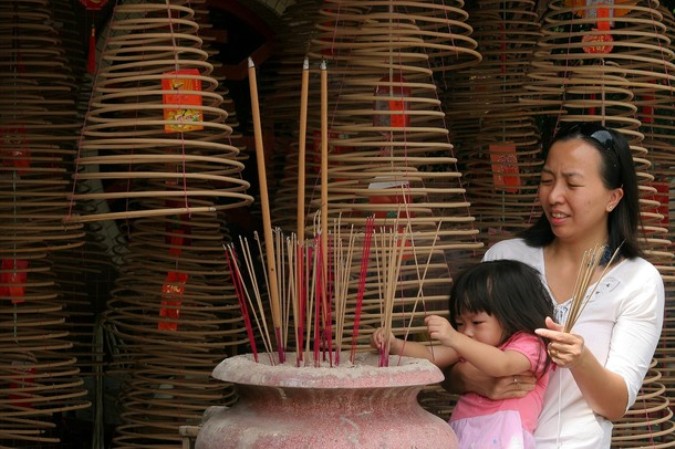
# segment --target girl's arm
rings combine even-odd
[[[525,355],[517,351],[502,350],[497,347],[482,343],[456,331],[445,318],[435,315],[429,315],[425,320],[431,337],[439,341],[444,346],[452,348],[463,358],[485,374],[494,377],[511,376],[531,369],[531,363]]]
[[[393,355],[397,355],[427,359],[442,369],[450,366],[458,361],[459,357],[457,353],[454,349],[441,345],[428,346],[418,342],[408,341],[396,338],[392,333],[389,337],[389,353]],[[382,328],[378,328],[373,335],[371,341],[371,345],[378,349],[383,349],[385,342]]]

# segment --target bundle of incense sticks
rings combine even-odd
[[[257,252],[255,256],[247,239],[239,238],[239,249],[233,244],[225,245],[225,251],[254,359],[258,361],[257,341],[261,342],[272,364],[283,363],[285,356],[274,358],[271,354],[284,354],[289,347],[293,346],[296,354],[296,364],[301,365],[306,362],[306,354],[313,353],[312,364],[319,366],[325,360],[331,365],[340,363],[339,350],[343,345],[348,297],[357,297],[354,309],[350,362],[354,360],[363,300],[374,231],[374,217],[367,220],[365,233],[358,233],[352,228],[347,232],[342,229],[338,219],[329,235],[327,256],[323,254],[322,230],[315,232],[316,237],[312,241],[299,242],[295,234],[286,237],[277,229],[274,233],[274,246],[277,259],[277,280],[280,316],[280,347],[276,347],[270,332],[272,326],[268,323],[269,311],[265,298],[271,299],[269,279],[264,275],[264,282],[258,279],[258,272],[266,273],[264,248],[256,234]],[[356,286],[351,286],[352,268],[355,264],[354,254],[360,244],[361,248],[360,269]],[[263,265],[262,270],[257,269],[256,261]]]
[[[568,318],[564,324],[564,332],[570,332],[597,287],[616,257],[619,252],[621,245],[617,247],[609,261],[605,266],[592,291],[587,292],[589,286],[606,250],[606,245],[596,245],[596,246],[584,252],[577,277],[575,281]]]
[[[350,362],[354,363],[359,335],[363,302],[368,278],[376,280],[377,295],[380,299],[380,324],[388,333],[391,329],[394,305],[404,259],[416,265],[419,279],[418,295],[410,311],[410,326],[419,301],[424,302],[422,292],[431,255],[423,268],[418,265],[412,231],[409,223],[404,227],[382,227],[376,231],[372,215],[366,222],[365,232],[356,232],[353,227],[345,230],[337,219],[328,235],[328,254],[323,254],[322,229],[314,230],[314,240],[299,242],[294,234],[285,237],[279,229],[274,231],[274,246],[277,257],[277,281],[281,312],[280,323],[281,347],[276,347],[271,331],[275,322],[268,323],[271,284],[266,276],[259,280],[258,273],[266,273],[264,248],[256,234],[255,238],[256,248],[253,252],[248,240],[240,237],[238,247],[233,243],[226,246],[225,251],[254,359],[259,360],[258,341],[262,344],[270,364],[284,363],[285,357],[273,357],[292,349],[298,366],[340,366],[341,348],[350,346]],[[345,324],[350,317],[353,321],[350,344],[345,344],[344,335],[348,334]],[[387,347],[380,354],[380,366],[389,366]],[[359,248],[361,260],[357,259],[356,253]],[[257,268],[256,262],[264,266]]]
[[[293,322],[293,338],[298,366],[307,363],[305,355],[309,353],[311,344],[314,365],[320,365],[327,360],[331,365],[339,363],[340,349],[343,345],[344,324],[347,311],[347,299],[353,295],[350,290],[354,254],[359,241],[361,245],[361,257],[356,288],[356,303],[354,309],[350,361],[354,361],[368,274],[372,271],[369,263],[374,248],[381,310],[382,326],[389,331],[392,326],[393,306],[404,253],[410,256],[411,248],[419,277],[420,271],[414,249],[414,241],[410,223],[385,228],[376,234],[373,217],[367,218],[364,232],[356,231],[352,227],[346,235],[339,218],[331,230],[328,224],[328,74],[325,61],[321,63],[321,207],[315,219],[313,239],[307,241],[304,237],[305,152],[309,63],[307,59],[303,62],[300,120],[297,234],[286,237],[279,231],[272,229],[270,213],[255,65],[249,58],[249,82],[263,224],[264,245],[255,234],[259,256],[254,258],[247,239],[239,239],[243,264],[233,243],[226,247],[226,254],[254,358],[258,359],[257,341],[261,342],[271,363],[283,363],[289,343],[290,323]],[[263,264],[264,289],[258,279],[255,260]],[[380,365],[388,365],[388,349],[381,357]],[[269,314],[262,297],[268,297]],[[422,280],[414,308],[422,292]],[[423,273],[425,277],[430,262],[431,254]],[[437,229],[434,246],[439,235]],[[271,323],[266,322],[271,314]]]

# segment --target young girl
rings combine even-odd
[[[518,398],[494,401],[471,392],[461,395],[449,422],[457,435],[460,449],[534,449],[533,434],[542,405],[542,399],[548,380],[550,361],[547,355],[545,339],[533,333],[535,329],[545,326],[545,318],[553,316],[553,303],[536,270],[521,262],[510,260],[499,260],[477,264],[459,274],[454,281],[449,300],[450,321],[437,315],[428,315],[425,320],[431,338],[441,344],[428,346],[420,343],[400,340],[390,333],[387,340],[381,328],[372,335],[371,345],[381,351],[388,347],[390,354],[427,358],[442,369],[458,362],[471,364],[489,376],[513,376],[513,387]],[[537,378],[533,390],[521,389],[518,375],[528,370]]]

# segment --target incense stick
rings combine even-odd
[[[308,58],[304,58],[303,64],[301,85],[300,123],[298,149],[298,188],[297,196],[298,200],[297,209],[297,237],[300,245],[304,245],[305,199],[305,162],[307,123],[308,95],[309,77],[309,63]]]
[[[370,250],[374,229],[374,216],[372,215],[366,219],[366,227],[364,236],[358,285],[357,288],[357,293],[355,313],[352,334],[350,360],[353,365],[356,353],[356,342],[358,337],[363,300],[365,292],[365,287],[370,255]]]
[[[595,290],[615,259],[623,243],[617,247],[609,261],[605,266],[592,291],[586,294],[589,285],[606,249],[606,245],[598,245],[584,252],[575,284],[571,300],[571,304],[567,319],[564,325],[564,332],[570,332]]]
[[[246,291],[243,285],[241,274],[237,262],[236,255],[232,246],[227,246],[223,245],[223,246],[230,271],[236,294],[239,304],[247,334],[251,347],[254,361],[259,362],[258,353],[252,326],[246,302]]]
[[[414,316],[417,310],[418,303],[421,300],[424,311],[424,315],[426,316],[426,304],[424,300],[424,285],[433,254],[438,240],[442,221],[439,220],[430,250],[424,268],[421,278],[419,271],[419,265],[417,259],[417,253],[415,244],[411,229],[411,247],[418,279],[420,281],[416,297],[410,314],[410,318],[406,327],[403,339],[405,346],[405,343],[408,339],[413,323]],[[435,358],[433,347],[433,341],[430,344],[430,350],[433,361]],[[399,356],[399,363],[401,359],[401,356]]]
[[[253,60],[249,57],[248,64],[249,86],[250,90],[253,125],[260,195],[266,251],[268,276],[270,284],[269,294],[272,317],[279,360],[282,364],[285,358],[281,335],[281,313],[279,301],[279,292],[277,281],[273,239],[265,164],[265,157],[260,116],[257,82],[255,67]]]

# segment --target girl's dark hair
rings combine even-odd
[[[608,189],[623,188],[624,196],[609,214],[608,221],[608,246],[606,253],[610,255],[620,246],[619,254],[624,258],[633,258],[643,255],[637,239],[640,222],[638,183],[634,163],[627,140],[623,135],[616,131],[593,122],[570,123],[563,126],[552,139],[549,149],[557,142],[575,139],[580,139],[593,146],[600,153],[602,164],[600,169],[603,183]],[[546,246],[554,240],[554,234],[544,213],[530,228],[518,234],[528,245],[536,247]],[[608,257],[602,261],[607,264]]]
[[[461,272],[454,280],[449,299],[449,311],[450,323],[455,327],[459,317],[464,312],[478,313],[483,312],[496,317],[503,329],[502,343],[515,333],[520,331],[535,335],[534,330],[538,328],[545,328],[545,317],[553,318],[554,308],[552,300],[541,279],[539,272],[525,263],[514,260],[504,259],[478,263]],[[547,355],[545,368],[551,363]],[[543,344],[548,344],[546,339],[540,337]]]

